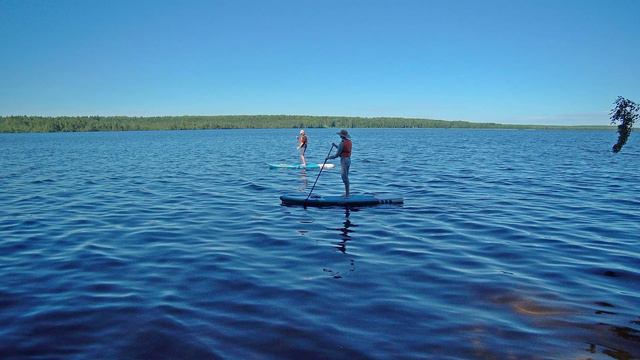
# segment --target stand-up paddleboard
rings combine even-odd
[[[319,169],[321,168],[326,169],[330,169],[335,167],[335,165],[333,164],[328,163],[323,165],[324,164],[314,164],[310,163],[305,165],[299,164],[274,163],[270,163],[267,165],[271,168],[276,168],[299,169]]]
[[[284,195],[280,197],[283,205],[296,205],[322,207],[323,206],[371,206],[383,204],[403,204],[403,197],[391,197],[368,195],[352,195],[348,197],[338,196],[328,196],[312,195],[307,199],[307,194],[292,194],[290,195]]]

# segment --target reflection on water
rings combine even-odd
[[[331,233],[332,243],[334,243],[336,237],[338,242],[330,249],[337,249],[340,255],[340,258],[331,257],[332,260],[337,262],[337,265],[343,270],[335,270],[325,267],[321,268],[323,272],[327,273],[335,279],[341,279],[348,272],[355,272],[355,259],[347,253],[347,243],[353,240],[352,234],[356,231],[353,228],[358,226],[351,221],[350,216],[352,211],[357,211],[357,209],[344,208],[344,218],[340,218],[341,226],[336,228],[331,228],[332,232]],[[344,256],[348,256],[348,263],[347,267],[344,266]],[[335,230],[338,230],[337,237],[335,235]],[[323,211],[332,211],[328,209],[323,209]]]
[[[351,234],[354,230],[350,228],[359,226],[352,223],[349,218],[351,210],[349,208],[345,208],[345,215],[343,223],[343,226],[337,229],[340,231],[340,240],[336,246],[338,250],[344,254],[346,254],[346,248],[347,242],[352,239]]]
[[[351,210],[345,206],[344,213],[344,219],[342,227],[335,229],[339,231],[339,236],[340,238],[336,246],[339,252],[343,254],[343,255],[347,255],[347,242],[352,241],[352,233],[356,231],[352,228],[359,226],[350,221]],[[355,271],[355,260],[352,258],[350,258],[348,271],[351,272]],[[336,274],[333,278],[341,278],[340,274]],[[357,212],[357,209],[353,210]]]
[[[308,178],[306,169],[301,169],[299,175],[300,183],[298,189],[300,191],[304,191],[307,189],[308,185]]]

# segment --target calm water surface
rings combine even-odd
[[[266,162],[296,162],[296,129],[100,133],[0,134],[0,358],[48,359],[328,359],[640,359],[640,140],[632,134],[630,143],[617,156],[609,152],[617,134],[605,131],[540,131],[353,129],[352,192],[404,195],[405,205],[354,209],[285,207],[277,199],[283,193],[310,191],[318,171],[270,170]],[[336,137],[334,130],[310,130],[309,161],[321,163]],[[336,195],[343,191],[338,169],[323,172],[314,193]]]

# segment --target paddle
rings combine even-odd
[[[305,205],[308,200],[315,187],[320,175],[321,174],[328,159],[334,146],[336,146],[336,145],[332,143],[331,147],[321,167],[314,183],[304,203],[305,203]]]

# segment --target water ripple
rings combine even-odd
[[[62,134],[0,134],[0,185],[0,304],[0,358],[234,359],[329,358],[333,359],[410,358],[465,359],[628,359],[640,357],[640,283],[638,237],[640,230],[640,184],[635,173],[640,157],[637,138],[630,139],[623,153],[615,156],[608,151],[614,132],[353,129],[354,149],[351,180],[353,192],[405,196],[405,205],[355,209],[329,208],[321,209],[280,206],[278,195],[295,191],[307,194],[319,172],[299,170],[270,171],[265,163],[298,161],[294,150],[286,146],[296,133],[286,129]],[[308,161],[320,162],[335,137],[335,129],[310,129],[314,145],[308,149]],[[338,195],[342,190],[339,171],[323,171],[313,192]],[[254,154],[247,155],[246,140],[251,138]]]

